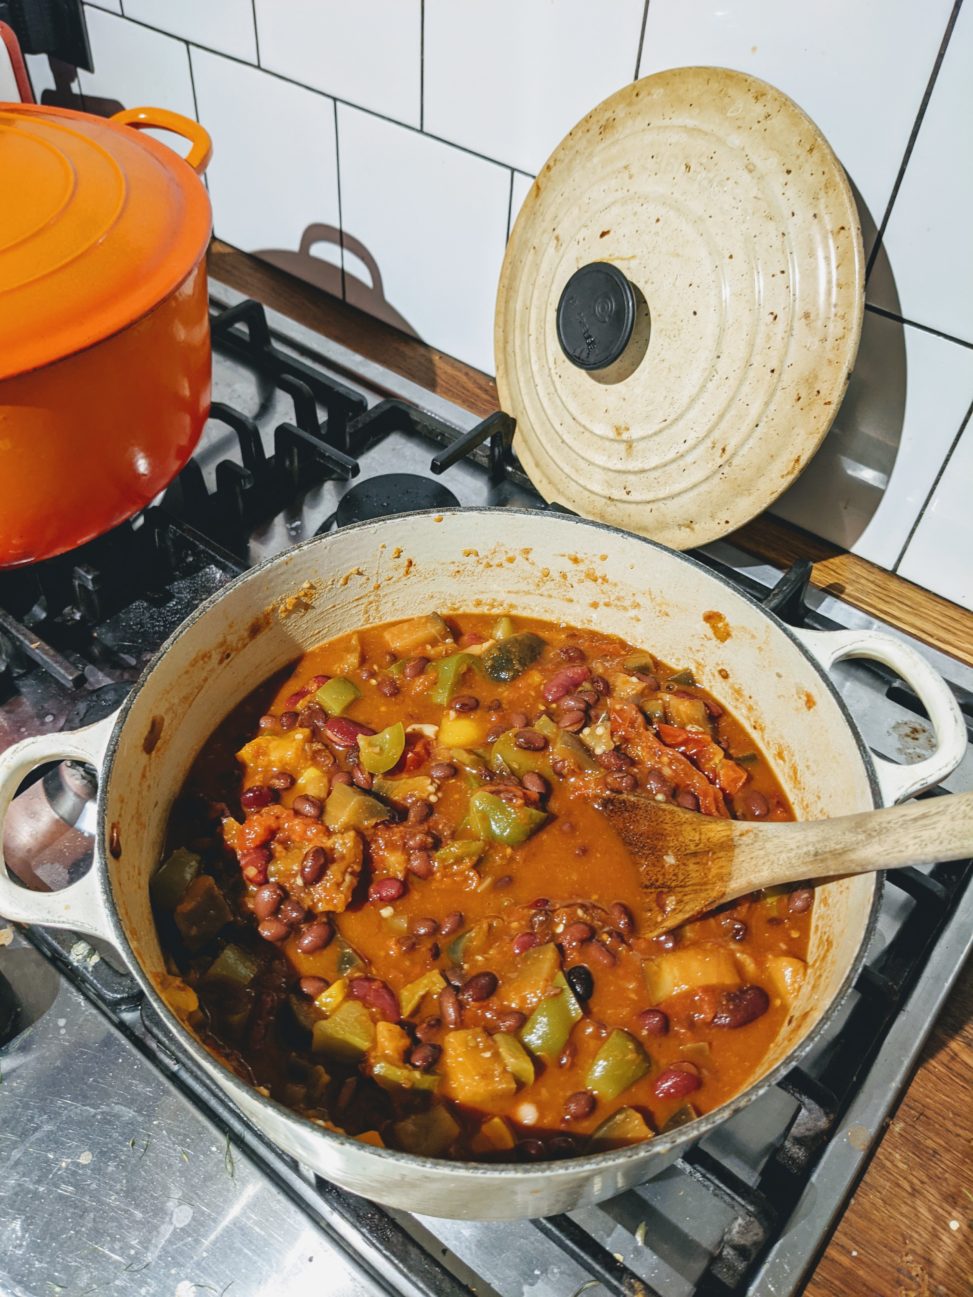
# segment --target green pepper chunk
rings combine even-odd
[[[181,900],[189,886],[200,872],[202,858],[184,848],[176,848],[150,880],[150,892],[153,903],[160,909],[172,912]]]
[[[360,764],[373,775],[383,774],[394,767],[400,759],[405,746],[405,730],[402,722],[397,722],[374,735],[359,735],[358,740]]]
[[[510,805],[484,789],[480,789],[470,798],[470,818],[479,838],[517,847],[525,842],[546,823],[549,817],[546,812],[525,806]]]
[[[363,966],[363,961],[360,955],[339,936],[340,952],[337,965],[339,976],[342,978],[355,969]]]
[[[668,1133],[698,1118],[700,1112],[693,1104],[687,1103],[678,1108],[668,1119],[662,1127],[661,1133]]]
[[[516,678],[534,662],[539,658],[545,646],[544,640],[532,632],[521,632],[502,640],[484,650],[480,658],[482,668],[489,678],[498,682],[507,682]]]
[[[204,974],[203,981],[208,982],[218,981],[231,983],[241,987],[246,987],[253,981],[260,969],[260,962],[254,955],[231,943],[226,946]]]
[[[487,843],[479,840],[467,840],[455,841],[446,844],[435,852],[434,859],[438,865],[448,867],[464,863],[473,866],[478,862],[487,849]]]
[[[574,1024],[582,1017],[582,1010],[562,973],[558,971],[553,980],[553,984],[561,993],[542,1000],[533,1011],[520,1033],[520,1040],[532,1053],[547,1060],[558,1057],[566,1044]]]
[[[325,825],[332,830],[341,831],[352,828],[365,828],[389,818],[391,814],[390,810],[375,798],[368,795],[352,785],[334,783],[325,804],[324,819]]]
[[[586,1087],[603,1100],[612,1100],[647,1073],[651,1065],[650,1060],[637,1040],[628,1033],[617,1028],[610,1034],[597,1053],[589,1069],[586,1079]]]
[[[403,1150],[420,1156],[442,1157],[460,1134],[460,1126],[444,1105],[438,1104],[425,1111],[413,1114],[396,1123],[393,1128],[398,1143]]]
[[[312,1046],[313,1051],[343,1062],[358,1062],[375,1040],[375,1028],[369,1012],[361,1002],[356,1000],[344,1000],[327,1019],[320,1020],[314,1024]]]
[[[400,1008],[403,1018],[408,1018],[419,1006],[424,997],[428,994],[438,994],[446,984],[441,972],[437,969],[432,969],[403,987],[399,993]]]
[[[691,669],[685,668],[676,672],[669,677],[666,683],[682,686],[692,686],[696,683],[694,674]]]
[[[340,715],[357,699],[361,696],[360,689],[350,680],[341,676],[333,678],[317,690],[314,696],[330,715]]]
[[[438,705],[445,706],[450,702],[464,672],[474,661],[473,656],[464,652],[460,652],[435,662],[436,683],[427,695],[430,700]]]
[[[505,1033],[498,1033],[493,1036],[494,1044],[498,1047],[504,1066],[514,1077],[520,1085],[529,1085],[535,1080],[535,1070],[533,1062],[521,1042],[513,1035]]]
[[[516,745],[516,735],[518,731],[508,730],[493,743],[490,753],[490,766],[495,772],[502,773],[508,771],[519,778],[529,771],[548,774],[550,769],[547,753],[523,749]]]
[[[440,1079],[437,1075],[423,1072],[417,1069],[382,1060],[374,1063],[371,1068],[371,1074],[374,1080],[385,1089],[392,1091],[403,1090],[435,1091],[439,1087]]]
[[[631,1145],[652,1137],[653,1131],[640,1113],[631,1107],[623,1107],[614,1112],[600,1124],[592,1134],[588,1146],[589,1151],[606,1151]]]
[[[624,658],[621,665],[625,672],[642,672],[654,675],[657,668],[656,659],[649,653],[642,650],[637,650]]]

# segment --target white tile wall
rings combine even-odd
[[[863,196],[878,226],[884,213],[954,0],[815,0],[809,3],[783,3],[779,0],[650,0],[640,70],[641,76],[665,68],[701,64],[731,67],[767,80],[792,97],[820,127]]]
[[[509,198],[509,172],[503,168],[356,109],[339,104],[338,121],[343,229],[368,249],[381,271],[385,297],[413,330],[425,338],[449,338],[450,353],[482,369],[492,369],[492,327],[496,288],[505,244]],[[349,288],[348,299],[358,306],[368,304]]]
[[[884,245],[891,273],[869,285],[869,298],[884,308],[973,343],[973,147],[970,128],[973,123],[973,3],[962,7],[884,235]]]
[[[793,96],[825,131],[859,191],[869,247],[884,225],[884,242],[874,249],[863,343],[847,400],[814,462],[776,507],[782,515],[889,568],[899,564],[909,577],[973,606],[965,555],[973,553],[973,509],[968,508],[973,432],[957,440],[973,391],[973,158],[969,133],[973,112],[973,0],[964,1],[927,101],[955,0],[627,0],[366,0],[91,0],[86,7],[97,71],[79,76],[87,107],[156,102],[191,115],[197,109],[217,143],[210,178],[218,235],[258,252],[472,364],[492,371],[492,318],[505,238],[536,173],[564,133],[594,104],[641,73],[687,64],[718,63],[762,76]],[[40,91],[51,83],[45,59],[29,61]]]
[[[971,488],[973,484],[973,423],[969,423],[946,466],[941,479],[907,549],[899,570],[902,575],[968,608],[973,608],[973,549],[971,545]]]
[[[247,61],[256,62],[257,53],[252,0],[181,0],[165,0],[164,5],[157,0],[126,0],[124,16],[162,29],[174,35]]]
[[[425,0],[425,129],[436,135],[535,175],[566,131],[593,106],[633,78],[644,7],[642,0],[600,0],[597,6],[579,0]]]
[[[305,233],[315,226],[331,227],[332,237],[305,248],[304,277],[317,279],[320,286],[340,294],[340,242],[334,100],[227,58],[193,48],[192,64],[199,114],[213,138],[214,152],[208,175],[215,227],[223,238],[239,247],[298,256]],[[298,270],[298,262],[290,262],[288,269]]]
[[[256,0],[261,65],[315,88],[413,126],[420,126],[421,96],[421,0],[269,0]]]

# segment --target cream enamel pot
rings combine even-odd
[[[425,1214],[476,1219],[550,1215],[602,1200],[661,1171],[680,1151],[753,1100],[788,1071],[813,1043],[860,970],[877,910],[880,883],[876,875],[837,880],[820,887],[813,913],[809,975],[784,1028],[747,1089],[724,1106],[673,1133],[627,1149],[552,1163],[496,1165],[433,1160],[366,1145],[302,1119],[237,1078],[200,1044],[159,995],[166,976],[149,903],[148,881],[159,861],[169,810],[197,751],[221,719],[261,681],[311,647],[338,633],[428,609],[509,611],[613,631],[695,671],[700,682],[733,708],[767,751],[799,818],[821,818],[894,802],[941,781],[960,762],[966,736],[952,693],[920,655],[889,635],[854,631],[827,633],[792,630],[692,559],[603,525],[532,511],[464,510],[406,515],[342,530],[259,565],[200,606],[159,651],[118,713],[81,731],[30,738],[0,755],[0,818],[27,772],[44,762],[73,757],[99,770],[97,838],[91,871],[61,893],[41,894],[18,888],[0,866],[0,912],[16,921],[71,929],[107,941],[117,950],[184,1051],[262,1132],[287,1152],[339,1186],[389,1205]],[[827,675],[830,664],[850,656],[876,659],[900,673],[917,691],[936,729],[936,750],[924,760],[904,767],[870,756]],[[725,616],[731,635],[719,643],[702,614],[715,611]]]

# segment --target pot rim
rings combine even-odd
[[[173,1012],[145,972],[122,926],[108,869],[103,864],[98,876],[119,951],[178,1045],[210,1072],[214,1065],[220,1069],[220,1081],[243,1113],[248,1102],[320,1135],[346,1151],[377,1157],[407,1170],[453,1174],[464,1173],[485,1181],[535,1177],[571,1177],[583,1169],[595,1173],[667,1153],[685,1144],[697,1142],[776,1085],[811,1050],[831,1022],[860,973],[876,927],[883,889],[883,875],[876,873],[873,897],[858,951],[832,1000],[812,1028],[771,1071],[722,1105],[670,1133],[624,1148],[538,1163],[494,1163],[425,1157],[394,1149],[364,1144],[354,1137],[316,1124],[242,1079],[199,1042]],[[696,558],[638,534],[608,524],[543,508],[462,507],[414,511],[342,526],[340,534],[426,517],[498,515],[557,520],[637,541],[689,565],[735,593],[772,622],[812,665],[831,695],[857,744],[876,809],[883,804],[872,756],[828,672],[787,625],[746,592]],[[302,550],[325,543],[339,532],[311,538],[255,565],[209,596],[172,632],[148,662],[119,710],[106,746],[99,784],[96,845],[104,863],[107,838],[107,794],[120,737],[135,701],[163,656],[183,633],[216,606],[229,590],[258,576]]]

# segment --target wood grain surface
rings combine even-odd
[[[973,962],[967,966],[933,1030],[916,1073],[826,1251],[805,1290],[805,1297],[973,1297]],[[211,276],[484,417],[498,407],[493,379],[263,263],[214,240],[209,259]],[[801,557],[812,560],[814,584],[973,665],[973,614],[784,522],[764,515],[743,527],[731,539],[749,553],[784,567]]]

